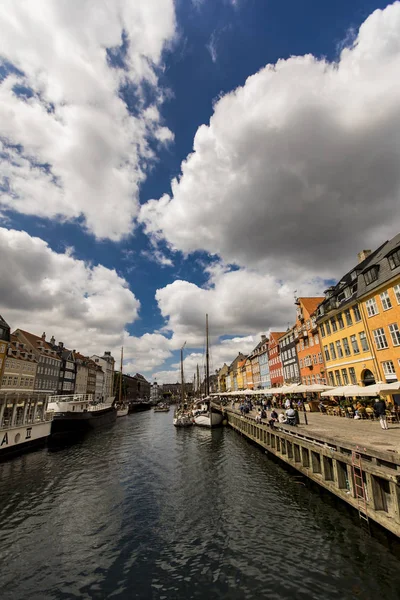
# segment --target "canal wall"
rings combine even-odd
[[[238,412],[231,408],[214,405],[215,409],[223,413],[230,427],[264,449],[268,453],[287,464],[315,483],[329,491],[357,510],[361,517],[371,519],[400,538],[400,457],[397,453],[356,445],[352,443],[336,442],[333,438],[313,433],[309,436],[303,429],[278,424],[272,430],[267,424],[257,424],[252,418],[244,417]]]

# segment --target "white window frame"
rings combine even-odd
[[[393,323],[388,326],[392,341],[392,342],[394,346],[399,346],[400,344],[400,331],[397,323]]]
[[[379,350],[385,349],[389,348],[385,332],[383,327],[373,330],[374,339],[376,347]]]
[[[368,317],[371,317],[376,315],[379,314],[379,313],[376,301],[374,297],[366,301],[366,306]]]
[[[395,296],[397,300],[397,302],[400,306],[400,284],[399,284],[395,286],[394,285],[393,289]]]
[[[380,298],[383,310],[386,311],[391,309],[392,307],[392,305],[390,297],[387,291],[385,291],[380,294]]]

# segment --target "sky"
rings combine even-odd
[[[185,376],[191,380],[197,364],[204,365],[205,313],[209,313],[212,370],[232,361],[238,352],[249,353],[265,332],[285,329],[295,321],[294,296],[318,295],[356,263],[357,251],[374,248],[400,231],[400,4],[363,0],[325,2],[285,0],[62,0],[3,0],[0,16],[0,313],[13,329],[19,327],[40,335],[43,331],[86,355],[111,350],[117,361],[123,344],[125,373],[143,373],[150,381],[173,382],[179,380],[179,351],[185,342]]]

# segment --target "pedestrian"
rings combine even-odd
[[[286,398],[284,405],[284,406],[286,410],[290,408],[291,408],[291,402],[289,398]]]
[[[374,410],[375,415],[378,419],[379,417],[380,424],[382,429],[387,430],[388,428],[386,417],[386,404],[384,400],[378,397],[377,397],[375,401]]]

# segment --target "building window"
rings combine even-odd
[[[318,363],[318,358],[316,354],[314,354],[313,357],[313,362],[316,366]]]
[[[358,354],[360,352],[359,349],[357,341],[356,335],[352,335],[350,338],[350,339],[352,346],[354,354]]]
[[[342,368],[341,373],[342,371],[343,384],[348,386],[349,382],[347,371],[345,368]]]
[[[400,248],[398,248],[389,256],[388,257],[389,264],[392,270],[400,266]]]
[[[333,342],[329,344],[330,353],[332,360],[336,359],[336,353]]]
[[[373,331],[375,342],[377,349],[383,349],[388,348],[388,345],[384,330],[383,328],[379,328],[375,330],[373,330]]]
[[[348,340],[347,338],[344,338],[342,339],[345,355],[350,357],[351,353]]]
[[[318,355],[318,360],[319,364],[322,364],[323,362],[323,357],[321,352],[319,352]]]
[[[357,384],[357,381],[354,367],[349,367],[349,373],[351,384]]]
[[[336,384],[337,386],[341,386],[342,385],[340,372],[339,370],[335,370],[335,374]]]
[[[330,322],[332,327],[332,331],[335,332],[337,331],[337,326],[336,321],[334,317],[333,316],[330,320]]]
[[[389,295],[387,291],[380,293],[380,297],[382,305],[384,311],[391,309],[392,307],[391,301]]]
[[[329,321],[326,321],[325,326],[327,335],[330,335],[331,334],[331,330]]]
[[[361,316],[358,305],[356,305],[353,307],[354,319],[355,317],[355,322],[357,322],[361,321]]]
[[[314,346],[314,340],[312,334],[309,339],[309,343],[310,347]]]
[[[364,280],[366,285],[369,285],[378,279],[379,266],[375,265],[369,269],[364,273]]]
[[[376,298],[372,298],[368,300],[367,299],[366,304],[367,312],[369,317],[376,315],[379,312],[377,306],[375,299]]]
[[[338,358],[342,358],[343,356],[343,352],[340,340],[337,340],[336,343],[336,347]]]
[[[337,319],[340,330],[344,328],[344,323],[342,313],[340,313],[337,315]]]
[[[310,328],[310,321],[309,318],[306,322],[306,327],[308,331]]]
[[[400,304],[400,285],[395,285],[393,289],[397,300],[397,303]]]
[[[335,385],[334,379],[333,372],[329,372],[328,376],[329,378],[329,382],[332,387],[336,386]]]
[[[363,331],[359,333],[359,335],[361,346],[363,351],[368,351],[369,349],[368,343],[366,335],[364,331]]]
[[[311,381],[310,376],[307,376],[307,385],[310,385],[311,383]]]
[[[319,344],[319,337],[317,333],[314,337],[314,341],[315,345]]]
[[[347,325],[347,326],[351,326],[353,322],[352,323],[352,319],[351,314],[349,309],[347,309],[345,310],[345,314]]]
[[[384,373],[387,377],[389,379],[396,379],[396,374],[394,365],[392,361],[386,361],[381,363],[383,368]]]
[[[392,341],[394,346],[399,346],[400,344],[400,332],[397,323],[394,323],[389,325],[389,330],[391,335]]]
[[[322,324],[319,326],[320,332],[322,337],[325,337],[326,333],[325,332],[325,328],[324,324]],[[400,286],[398,286],[399,288],[399,300],[398,300],[400,304]]]

